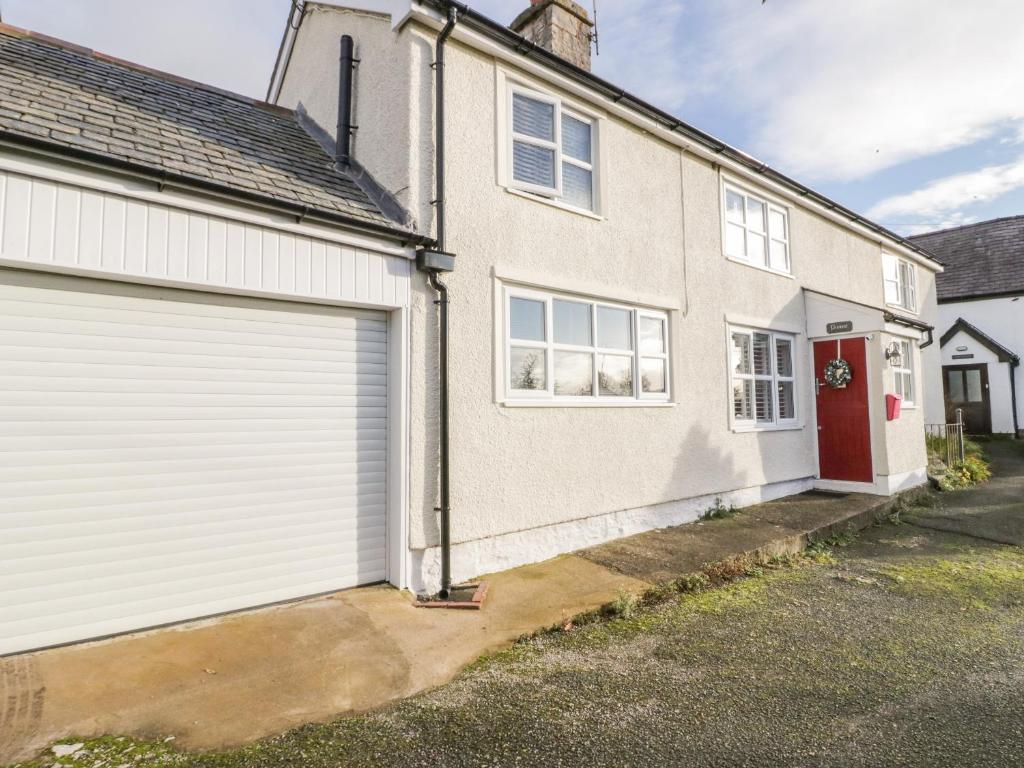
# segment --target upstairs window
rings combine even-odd
[[[566,108],[559,99],[535,92],[513,87],[511,101],[511,171],[512,187],[553,199],[570,206],[588,211],[594,211],[594,186],[595,146],[593,121]]]
[[[755,194],[730,184],[724,185],[725,231],[725,252],[728,257],[762,268],[787,274],[791,273],[788,209]]]
[[[911,262],[888,254],[883,254],[883,275],[885,290],[885,300],[887,304],[905,309],[912,312],[916,312],[916,268]]]

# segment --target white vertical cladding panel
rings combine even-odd
[[[137,200],[114,194],[0,170],[0,259],[53,269],[62,267],[131,280],[169,281],[187,286],[354,303],[368,306],[395,307],[408,305],[412,267],[407,259],[346,246],[215,215]]]

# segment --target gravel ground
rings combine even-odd
[[[87,742],[72,756],[48,754],[32,768],[55,765],[214,768],[384,766],[930,766],[1019,766],[1024,745],[1024,549],[903,523],[872,528],[856,542],[765,568],[722,587],[678,596],[627,615],[537,637],[480,663],[443,688],[375,713],[303,728],[244,749],[219,755],[183,755],[173,750],[173,742],[142,743],[113,738]]]

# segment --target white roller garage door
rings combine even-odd
[[[0,653],[30,649],[223,612],[383,580],[385,576],[387,329],[384,313],[201,294],[0,269]]]

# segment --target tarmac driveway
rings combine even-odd
[[[599,621],[532,639],[473,667],[448,686],[369,714],[301,728],[237,751],[205,756],[183,755],[165,743],[144,744],[112,739],[86,743],[75,757],[48,758],[32,765],[234,766],[665,766],[1002,766],[1019,764],[1024,744],[1024,550],[1009,543],[1024,537],[1024,454],[1017,445],[994,444],[999,479],[980,489],[942,496],[941,506],[911,510],[902,524],[872,527],[857,541],[764,569],[722,588],[685,594],[611,621]]]

